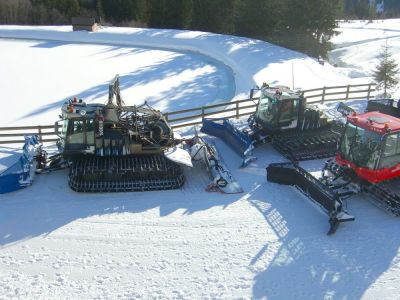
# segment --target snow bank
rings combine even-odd
[[[181,51],[190,51],[208,56],[229,66],[234,73],[236,86],[236,96],[247,93],[252,86],[263,81],[290,86],[292,82],[292,65],[294,65],[296,87],[306,88],[339,83],[347,84],[347,78],[336,74],[335,70],[329,67],[324,67],[320,65],[313,59],[303,54],[261,41],[252,39],[201,32],[174,30],[166,30],[134,28],[117,28],[109,27],[103,28],[98,32],[72,32],[71,26],[56,27],[0,26],[0,37],[7,38],[37,39],[42,40],[52,40],[77,43],[87,43],[154,48]],[[321,78],[320,74],[327,74]]]
[[[331,40],[335,49],[331,51],[329,59],[332,64],[336,64],[340,67],[344,67],[351,70],[347,75],[351,77],[363,77],[367,80],[373,81],[372,74],[378,63],[378,56],[383,46],[387,43],[389,50],[393,55],[393,57],[400,65],[400,19],[388,19],[390,20],[364,21],[342,21],[338,30],[339,34]],[[400,91],[395,91],[394,96],[400,98]]]

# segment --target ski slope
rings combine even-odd
[[[75,96],[84,98],[90,102],[99,101],[103,104],[107,99],[108,83],[117,72],[120,76],[122,95],[127,105],[141,104],[146,100],[152,105],[163,111],[172,111],[248,97],[249,89],[265,81],[271,84],[279,84],[302,89],[362,82],[366,80],[358,78],[352,79],[339,73],[330,65],[322,66],[315,60],[303,54],[260,41],[237,37],[198,32],[126,28],[105,28],[96,33],[72,32],[70,26],[60,27],[44,27],[0,26],[0,35],[2,46],[0,77],[3,97],[13,104],[9,109],[0,111],[0,126],[34,124],[52,124],[57,118],[61,105],[65,100]]]
[[[266,182],[265,167],[270,163],[285,160],[268,144],[255,150],[258,160],[245,169],[239,169],[241,159],[217,139],[216,145],[233,174],[245,190],[243,194],[225,195],[203,191],[209,179],[202,169],[185,170],[187,181],[182,190],[138,193],[78,194],[68,188],[66,170],[38,176],[32,187],[13,193],[0,195],[0,298],[41,299],[286,299],[399,299],[399,219],[387,215],[361,197],[354,197],[348,201],[348,211],[356,216],[356,221],[342,226],[334,236],[326,236],[329,225],[326,217],[295,189]],[[70,27],[38,27],[0,26],[0,83],[4,106],[0,113],[0,126],[54,123],[61,105],[68,97],[77,96],[93,102],[106,102],[108,82],[116,73],[120,74],[122,95],[126,104],[141,104],[144,100],[164,111],[181,109],[243,97],[254,84],[263,82],[292,86],[292,68],[295,87],[306,88],[370,81],[370,76],[363,60],[348,61],[347,55],[338,55],[347,64],[341,67],[323,66],[305,55],[256,40],[198,32],[118,28],[105,28],[97,33],[72,32]],[[0,152],[0,166],[6,167],[18,153],[14,147],[1,147]],[[347,27],[343,25],[342,34],[336,37],[338,48],[348,43]],[[319,172],[323,160],[302,163],[308,170]],[[400,27],[394,20],[379,24],[382,31]],[[375,34],[371,37],[360,27],[360,37],[380,38]],[[377,49],[368,46],[370,54]],[[354,47],[354,55],[361,51]]]
[[[339,34],[332,39],[332,43],[335,45],[335,49],[329,53],[329,58],[330,62],[337,65],[339,72],[352,78],[364,78],[372,75],[374,70],[379,62],[378,58],[379,54],[386,43],[390,52],[395,60],[400,64],[400,19],[391,19],[387,20],[381,20],[372,22],[366,21],[356,21],[340,22],[340,26],[338,30]],[[394,98],[400,97],[400,90],[399,87],[392,92]]]

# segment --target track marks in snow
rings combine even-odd
[[[186,205],[195,206],[189,199],[172,201],[165,204],[171,208],[166,215],[161,215],[157,206],[141,214],[127,211],[110,209],[108,214],[79,218],[45,235],[41,235],[19,244],[14,244],[0,249],[0,269],[4,270],[0,278],[0,291],[12,298],[105,298],[179,298],[183,299],[206,298],[246,297],[251,294],[252,279],[254,270],[248,267],[255,251],[265,243],[265,237],[252,234],[260,229],[259,223],[246,218],[248,202],[244,200],[230,201],[227,207],[218,202],[221,195],[201,192],[205,195],[210,195],[212,199],[203,199],[207,206],[199,207],[187,214],[184,208],[173,209],[186,201]],[[25,283],[22,287],[20,281]]]

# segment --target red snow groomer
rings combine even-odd
[[[316,178],[295,163],[279,163],[270,164],[267,168],[267,180],[272,182],[295,186],[308,197],[322,207],[329,217],[330,228],[328,234],[333,234],[341,222],[353,221],[354,217],[348,214],[345,208],[345,199],[357,193],[367,194],[373,203],[396,216],[400,216],[400,188],[397,180],[400,175],[400,119],[380,112],[368,112],[361,114],[353,114],[347,117],[347,122],[339,142],[335,158],[327,161],[324,165],[321,178]]]

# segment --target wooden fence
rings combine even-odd
[[[257,103],[257,99],[245,99],[193,108],[189,109],[164,113],[164,114],[173,128],[179,128],[201,124],[201,120],[205,117],[226,118],[239,118],[254,113]],[[368,100],[375,95],[375,84],[366,84],[325,87],[302,91],[307,99],[307,103],[322,103],[331,101],[344,101],[360,99],[364,99]],[[40,125],[36,126],[0,127],[0,144],[24,143],[23,135],[27,135],[38,134],[40,142],[54,142],[58,139],[55,133],[54,125]]]

